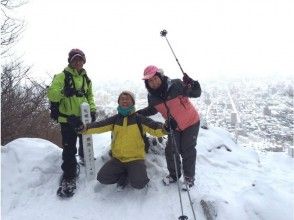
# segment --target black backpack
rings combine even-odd
[[[88,77],[87,74],[84,74],[82,88],[78,90],[76,89],[72,74],[69,72],[65,70],[63,72],[65,76],[64,83],[64,87],[63,91],[65,96],[68,97],[74,96],[75,95],[78,97],[82,97],[86,95],[84,88],[84,84],[86,80],[88,87],[91,81]],[[63,114],[59,112],[59,102],[50,102],[50,117],[55,120],[57,121],[59,116],[66,117],[68,117],[68,115]]]

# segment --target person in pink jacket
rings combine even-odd
[[[173,130],[172,134],[175,139],[178,154],[176,156],[177,171],[176,171],[173,154],[175,149],[173,145],[173,137],[169,133],[165,152],[167,167],[169,171],[169,175],[164,178],[163,182],[168,185],[177,181],[176,173],[180,179],[181,175],[181,163],[182,161],[184,179],[188,187],[193,187],[195,178],[196,154],[197,156],[196,146],[200,123],[199,115],[197,111],[190,101],[188,97],[200,97],[201,93],[201,88],[199,82],[192,79],[186,74],[184,75],[183,80],[177,79],[171,79],[164,75],[162,70],[155,66],[152,65],[145,67],[143,79],[148,93],[148,106],[145,108],[138,111],[138,113],[148,117],[159,112],[168,122]]]

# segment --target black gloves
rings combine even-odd
[[[71,125],[74,129],[76,132],[80,132],[80,131],[84,130],[84,125],[80,118],[80,117],[73,115],[69,116],[68,116],[67,120],[69,125]]]
[[[177,121],[176,123],[175,119],[171,118],[169,119],[167,119],[164,124],[164,129],[168,132],[170,132],[171,129],[174,130],[177,128]]]
[[[86,127],[81,120],[80,117],[73,115],[69,116],[68,115],[67,121],[70,126],[73,127],[74,130],[79,133],[80,132],[84,131],[86,128]],[[93,123],[96,119],[96,112],[91,112],[90,115],[91,113],[91,119]]]
[[[95,122],[96,120],[96,112],[91,112],[90,115],[91,113],[91,118],[92,122]]]
[[[51,113],[50,111],[50,116],[52,119],[57,121],[58,120],[59,112],[59,102],[50,102],[50,109]]]
[[[187,85],[192,85],[194,81],[193,79],[189,77],[186,73],[184,73],[183,80],[184,84]]]
[[[196,79],[196,81],[191,78],[185,73],[184,72],[183,81],[184,83],[187,88],[200,89],[200,85],[198,81]]]

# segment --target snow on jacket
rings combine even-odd
[[[159,137],[166,135],[165,131],[162,123],[153,121],[153,120],[144,116],[134,113],[130,115],[125,117],[119,114],[113,116],[106,119],[100,121],[87,124],[87,130],[82,134],[88,134],[101,133],[109,131],[112,131],[112,142],[111,144],[112,156],[122,162],[127,162],[136,160],[140,160],[145,158],[145,145],[137,123],[140,121],[142,125],[143,134],[148,133],[154,136]]]
[[[72,74],[75,87],[78,90],[82,89],[83,84],[84,86],[85,96],[79,97],[75,95],[67,98],[64,94],[64,82],[65,76],[64,72],[55,75],[51,85],[48,90],[48,97],[49,101],[54,102],[59,102],[59,112],[66,115],[71,115],[80,116],[81,112],[80,111],[80,106],[83,102],[87,102],[90,106],[90,112],[96,111],[92,89],[92,83],[87,84],[84,76],[87,72],[83,69],[82,73],[78,73],[77,70],[72,68],[68,66],[64,70]],[[66,118],[59,115],[58,122],[67,122]]]
[[[138,111],[138,113],[147,116],[153,115],[160,112],[163,117],[167,120],[169,114],[175,119],[178,125],[178,130],[183,130],[199,122],[199,115],[197,111],[190,101],[188,97],[200,97],[201,93],[201,89],[200,85],[198,81],[194,81],[192,86],[189,88],[179,79],[175,79],[171,80],[165,76],[163,83],[167,83],[167,86],[164,97],[151,93],[149,88],[148,99],[148,107]]]

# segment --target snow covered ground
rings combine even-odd
[[[1,207],[2,211],[1,216],[3,220],[50,220],[69,219],[94,220],[100,219],[119,220],[148,220],[152,219],[175,220],[181,215],[179,197],[176,184],[168,187],[162,185],[161,180],[167,173],[162,144],[154,145],[151,151],[147,156],[148,175],[151,180],[147,191],[143,190],[139,191],[128,187],[123,192],[117,192],[115,185],[103,186],[96,181],[86,182],[85,172],[82,167],[76,193],[71,199],[62,200],[55,196],[61,174],[61,149],[50,142],[42,139],[21,138],[1,147],[1,174],[2,180],[1,184],[2,202]],[[202,208],[201,201],[207,201],[211,206],[214,214],[211,219],[228,220],[253,220],[257,219],[272,220],[294,220],[294,159],[289,157],[285,152],[259,152],[251,148],[240,147],[233,142],[228,132],[219,128],[212,128],[208,130],[201,129],[198,140],[198,145],[196,185],[190,192],[197,219],[198,220],[206,219]],[[94,135],[94,141],[97,171],[105,161],[110,141],[110,133]],[[182,192],[184,214],[193,219],[192,212],[186,192]]]

